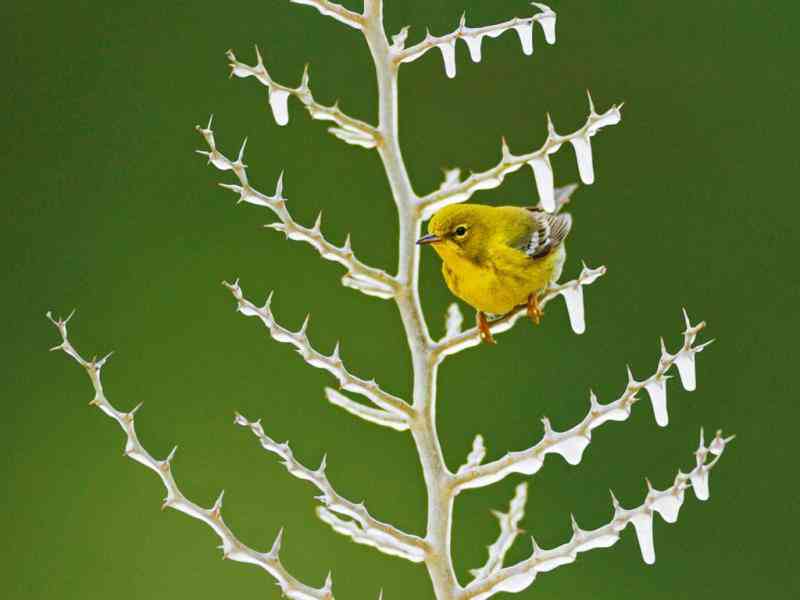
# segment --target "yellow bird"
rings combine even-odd
[[[538,303],[540,293],[560,277],[565,258],[564,241],[571,229],[572,218],[568,213],[550,214],[533,208],[512,206],[497,207],[473,204],[457,204],[442,208],[431,219],[428,226],[429,234],[417,239],[417,244],[430,244],[443,260],[442,272],[450,291],[476,309],[478,325],[482,341],[494,344],[486,314],[504,315],[516,307],[525,304],[530,318],[538,324],[543,313]]]

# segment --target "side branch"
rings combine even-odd
[[[355,257],[349,235],[342,246],[337,246],[328,241],[321,232],[321,213],[311,228],[305,227],[294,221],[286,207],[287,200],[283,195],[283,175],[279,177],[274,195],[269,196],[253,188],[249,183],[243,158],[246,141],[242,145],[237,160],[233,161],[217,150],[211,120],[206,128],[195,127],[209,145],[209,151],[200,150],[196,151],[208,157],[208,161],[221,171],[233,171],[239,181],[239,185],[229,184],[219,184],[225,188],[231,190],[239,195],[239,203],[243,202],[268,208],[279,218],[279,222],[269,225],[271,228],[281,231],[290,239],[306,242],[316,249],[324,259],[339,263],[349,271],[342,279],[343,285],[359,290],[368,295],[386,299],[394,297],[398,286],[397,281],[385,271],[368,266]]]
[[[212,506],[206,509],[186,498],[179,488],[170,467],[177,448],[176,446],[164,460],[156,460],[140,443],[134,425],[134,417],[141,405],[126,413],[116,409],[106,398],[101,380],[101,369],[111,355],[89,361],[83,359],[68,339],[67,324],[71,316],[64,320],[56,319],[48,311],[47,316],[57,328],[63,341],[50,350],[62,350],[85,369],[91,381],[95,394],[90,404],[95,406],[119,424],[126,436],[125,455],[155,472],[165,486],[167,494],[161,509],[170,507],[206,524],[218,535],[222,543],[223,558],[259,566],[270,574],[277,582],[285,596],[297,600],[332,600],[332,581],[329,574],[322,588],[314,588],[302,583],[292,576],[281,563],[279,555],[281,547],[282,530],[278,536],[269,552],[258,552],[241,542],[224,522],[221,512],[224,491]]]
[[[296,97],[306,108],[313,119],[333,121],[340,127],[329,128],[329,132],[348,143],[367,148],[374,148],[382,139],[377,129],[367,123],[349,116],[342,112],[337,103],[328,107],[315,101],[309,87],[308,65],[304,70],[300,85],[294,88],[277,83],[269,75],[264,65],[260,52],[256,46],[257,64],[252,66],[239,62],[231,49],[226,53],[230,62],[231,74],[241,78],[253,76],[267,88],[270,106],[277,124],[283,126],[289,123],[288,100],[290,95]]]
[[[350,536],[354,541],[372,546],[387,554],[403,557],[414,562],[423,561],[428,550],[426,542],[419,537],[402,532],[390,525],[382,522],[371,516],[363,503],[357,504],[346,499],[335,491],[326,474],[326,462],[325,458],[316,470],[309,469],[296,460],[287,442],[279,444],[265,434],[260,421],[250,422],[238,413],[235,418],[235,424],[248,428],[259,440],[262,447],[280,457],[288,472],[297,478],[308,481],[318,488],[322,494],[316,498],[328,508],[319,513],[322,519],[332,525],[335,530]],[[331,515],[331,511],[354,521],[344,521],[354,526],[357,534],[340,530],[335,523],[341,520]],[[333,524],[328,516],[336,520]]]
[[[357,29],[362,29],[363,25],[363,16],[347,9],[341,5],[335,3],[328,0],[289,0],[293,3],[315,7],[322,15],[328,16],[338,21]]]
[[[700,445],[696,453],[696,467],[686,475],[679,470],[672,486],[664,490],[656,490],[647,482],[648,492],[643,503],[634,509],[623,509],[612,493],[612,500],[614,511],[613,519],[607,524],[594,530],[581,530],[573,517],[573,535],[569,542],[550,550],[542,550],[533,540],[533,554],[526,560],[476,581],[466,587],[459,600],[486,599],[500,592],[520,592],[532,584],[538,573],[550,571],[560,566],[574,562],[579,554],[593,549],[610,547],[618,541],[621,531],[631,523],[634,527],[644,561],[649,564],[656,562],[653,541],[653,513],[657,512],[666,523],[676,523],[684,498],[684,491],[691,486],[697,499],[703,501],[709,499],[708,484],[709,471],[716,465],[726,446],[735,436],[724,438],[719,431],[709,447],[704,446],[702,431]],[[705,462],[710,454],[715,456],[710,462]]]
[[[556,207],[553,170],[548,156],[559,150],[564,143],[569,142],[574,148],[581,178],[586,185],[594,182],[594,170],[590,138],[596,134],[601,128],[620,123],[622,105],[615,105],[600,115],[596,113],[591,97],[589,95],[590,113],[584,125],[572,133],[564,135],[557,134],[548,114],[548,138],[538,150],[527,154],[513,155],[503,139],[501,147],[501,160],[496,166],[486,171],[472,174],[463,182],[453,181],[448,182],[438,190],[420,198],[418,206],[424,220],[428,219],[444,206],[466,201],[477,191],[496,188],[500,185],[507,174],[517,171],[527,163],[533,171],[540,200],[543,208],[549,212],[555,211]]]
[[[496,38],[505,32],[514,29],[518,33],[524,54],[529,55],[533,54],[533,23],[538,22],[542,27],[547,43],[553,45],[556,40],[555,30],[556,14],[547,5],[534,3],[542,12],[527,18],[514,18],[508,21],[488,26],[473,28],[466,25],[465,15],[462,15],[458,28],[451,33],[441,36],[434,36],[427,32],[424,40],[408,48],[403,48],[407,34],[407,28],[394,37],[393,53],[392,58],[396,64],[414,61],[432,49],[438,47],[442,54],[446,73],[449,78],[454,78],[456,74],[455,49],[457,39],[461,39],[467,44],[472,61],[476,63],[481,61],[481,44],[484,37]]]
[[[560,454],[570,465],[577,465],[581,460],[584,451],[591,441],[592,431],[609,421],[625,421],[630,415],[632,406],[638,399],[635,395],[643,388],[650,395],[657,423],[663,426],[667,424],[666,389],[667,373],[673,364],[678,366],[685,389],[693,391],[695,382],[694,356],[705,348],[711,341],[694,346],[696,336],[706,325],[702,322],[692,327],[684,310],[687,328],[684,332],[684,343],[676,355],[667,354],[662,339],[662,353],[655,373],[642,381],[636,381],[628,369],[629,380],[624,392],[618,399],[608,404],[600,404],[594,393],[590,393],[590,409],[582,421],[566,431],[557,432],[552,429],[548,419],[544,419],[544,438],[527,450],[509,453],[501,459],[456,473],[454,484],[456,490],[484,487],[502,479],[512,473],[534,474],[541,468],[547,454]]]
[[[580,334],[585,331],[585,322],[583,298],[583,286],[589,285],[606,273],[606,268],[602,266],[595,269],[590,269],[584,264],[581,272],[578,278],[562,284],[553,285],[546,290],[540,299],[539,304],[543,307],[558,295],[562,295],[566,303],[571,324],[574,332]],[[476,326],[464,332],[458,332],[454,335],[448,335],[434,345],[432,352],[438,363],[448,356],[481,344],[480,334]],[[510,330],[518,320],[525,316],[526,306],[521,305],[502,317],[490,322],[490,328],[493,335]]]
[[[379,409],[375,409],[354,401],[332,388],[325,388],[326,397],[330,403],[340,407],[351,414],[369,422],[380,425],[399,431],[406,431],[411,427],[407,416],[394,413]]]
[[[505,557],[519,534],[523,531],[519,530],[519,523],[524,516],[527,497],[527,483],[523,482],[517,485],[514,496],[510,502],[508,512],[504,513],[497,511],[492,512],[499,521],[500,532],[496,541],[488,547],[488,560],[481,568],[470,571],[475,580],[481,580],[498,571],[502,568]]]
[[[294,346],[306,362],[310,365],[327,371],[336,377],[343,389],[362,395],[381,408],[394,414],[407,417],[413,416],[413,409],[404,400],[385,391],[373,380],[368,381],[357,377],[349,372],[344,366],[340,356],[338,342],[331,355],[324,355],[313,348],[307,336],[308,316],[300,329],[294,332],[284,328],[275,321],[271,308],[272,294],[267,298],[264,307],[258,307],[244,297],[238,280],[233,283],[223,282],[237,301],[237,311],[246,316],[256,316],[261,320],[276,341]]]

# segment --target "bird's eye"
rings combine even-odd
[[[460,237],[466,235],[468,229],[464,226],[460,226],[455,230],[455,234]]]

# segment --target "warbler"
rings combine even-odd
[[[486,314],[503,315],[522,304],[527,305],[527,315],[538,325],[543,314],[539,304],[539,294],[560,277],[566,255],[564,241],[571,229],[572,219],[568,213],[552,214],[530,207],[508,206],[497,207],[474,204],[455,204],[440,209],[428,223],[428,234],[418,239],[417,244],[431,245],[443,261],[442,270],[444,278],[451,292],[476,309],[478,326],[482,341],[495,344]]]

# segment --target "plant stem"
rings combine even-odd
[[[401,153],[398,137],[398,66],[392,59],[383,24],[383,0],[365,0],[364,33],[375,64],[379,98],[379,132],[382,138],[378,149],[385,168],[399,216],[399,260],[397,278],[400,283],[396,299],[411,353],[414,379],[413,402],[415,417],[410,426],[419,455],[428,494],[428,518],[426,538],[431,549],[426,562],[437,600],[453,600],[460,589],[455,576],[451,556],[451,536],[453,497],[451,485],[452,475],[445,465],[436,428],[436,389],[437,365],[432,354],[432,343],[419,300],[418,283],[420,251],[416,241],[419,235],[421,220],[417,206],[417,198],[413,191]]]

